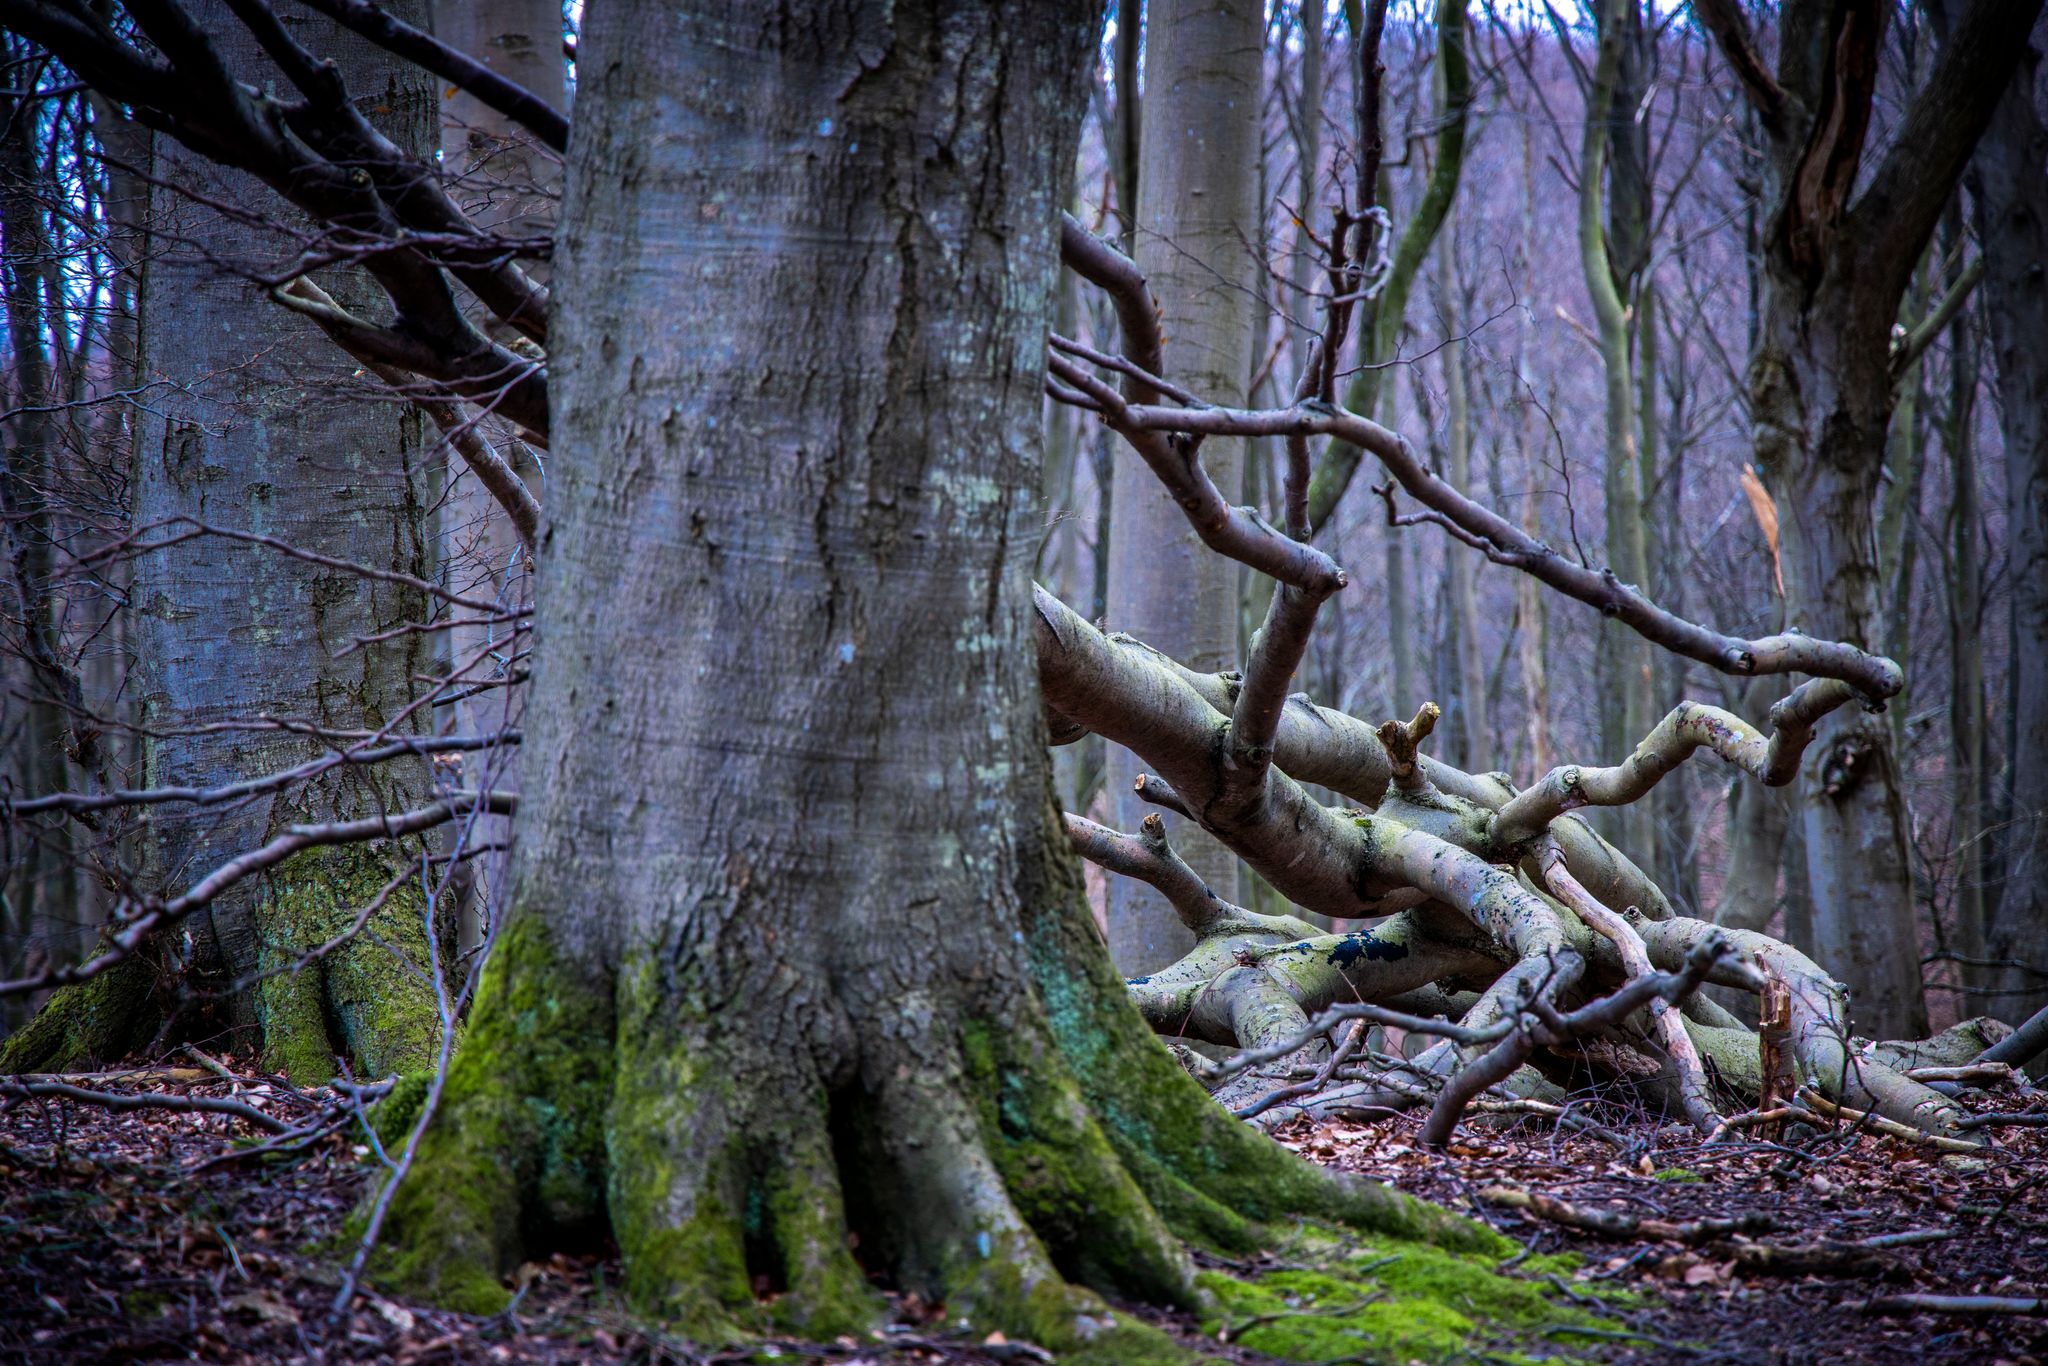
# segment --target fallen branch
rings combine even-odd
[[[1634,1216],[1575,1204],[1538,1191],[1495,1185],[1483,1188],[1478,1195],[1487,1202],[1526,1212],[1550,1222],[1622,1241],[1648,1240],[1694,1245],[1742,1234],[1769,1233],[1783,1226],[1773,1215],[1758,1211],[1731,1218],[1708,1219],[1680,1222]]]
[[[1963,1154],[1977,1154],[1983,1151],[1982,1145],[1923,1132],[1908,1125],[1870,1112],[1839,1105],[1810,1087],[1802,1087],[1797,1098],[1824,1117],[1849,1122],[1899,1140],[1932,1147],[1944,1152]],[[1969,1120],[1957,1120],[1957,1128],[1969,1127]]]
[[[48,1097],[75,1101],[118,1112],[156,1109],[182,1114],[203,1113],[224,1114],[243,1120],[274,1134],[290,1132],[292,1126],[244,1102],[225,1098],[187,1096],[155,1093],[131,1094],[94,1090],[59,1081],[31,1077],[0,1077],[0,1096],[17,1098]]]
[[[1959,1315],[2039,1315],[2048,1312],[2048,1299],[2037,1297],[1960,1296],[1931,1294],[1900,1294],[1874,1298],[1863,1306],[1866,1312],[1889,1314],[1910,1314],[1929,1313]]]

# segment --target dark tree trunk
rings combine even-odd
[[[63,789],[74,772],[66,754],[100,749],[100,739],[73,710],[80,701],[75,673],[67,666],[63,607],[49,586],[55,550],[60,542],[49,492],[59,486],[61,392],[44,338],[51,329],[61,336],[66,323],[48,316],[44,281],[55,259],[45,217],[62,202],[57,186],[46,173],[39,102],[0,95],[0,294],[4,294],[8,371],[0,393],[0,558],[0,616],[8,628],[0,640],[0,688],[5,688],[4,720],[0,720],[0,776],[18,793]],[[62,816],[55,820],[6,822],[0,832],[0,961],[8,976],[77,954],[82,913],[72,823]],[[4,53],[17,71],[34,70],[31,50],[8,41]],[[25,1001],[0,1001],[0,1030],[18,1024]]]
[[[1756,460],[1779,506],[1788,621],[1799,630],[1876,651],[1887,646],[1876,509],[1894,397],[1890,335],[1913,270],[2014,68],[2040,5],[2037,0],[1974,0],[1962,12],[1927,78],[1901,115],[1892,143],[1867,171],[1861,168],[1890,6],[1868,0],[1788,2],[1779,12],[1777,76],[1764,76],[1733,9],[1716,0],[1709,13],[1718,38],[1731,53],[1768,136],[1765,161],[1774,209],[1761,244],[1763,286],[1747,384]],[[1853,988],[1857,1028],[1880,1037],[1916,1037],[1926,1026],[1899,760],[1890,728],[1879,718],[1844,709],[1822,722],[1802,764],[1801,796],[1816,955]]]
[[[1042,374],[1059,208],[1096,16],[1081,2],[999,11],[937,3],[796,6],[779,26],[748,5],[619,3],[591,9],[557,267],[555,478],[539,559],[539,638],[521,810],[511,900],[440,1115],[393,1210],[391,1273],[444,1300],[482,1310],[505,1303],[498,1276],[553,1244],[615,1234],[633,1303],[705,1340],[779,1323],[820,1335],[871,1324],[870,1271],[946,1301],[950,1314],[1069,1349],[1101,1326],[1099,1301],[1065,1284],[1186,1303],[1190,1269],[1172,1231],[1207,1221],[1215,1236],[1310,1198],[1422,1227],[1428,1215],[1376,1188],[1339,1192],[1217,1109],[1144,1031],[1094,938],[1071,858],[1054,841],[1030,624]],[[757,1305],[753,1276],[789,1293]]]
[[[1984,998],[1988,1008],[2008,1021],[2019,1022],[2048,1002],[2048,875],[2048,175],[2048,134],[2038,110],[2040,48],[2037,41],[2002,100],[1973,162],[1969,180],[1977,209],[1977,231],[1986,255],[1985,305],[1996,362],[2009,503],[2009,578],[2012,585],[2012,746],[2007,762],[2010,814],[2003,850],[2003,874],[1985,935],[1985,957],[2031,964],[2034,970],[2003,968],[1983,983],[1998,993]]]
[[[140,345],[152,371],[170,381],[142,416],[133,482],[133,519],[147,539],[174,539],[195,520],[275,537],[305,551],[422,577],[431,575],[420,419],[408,406],[348,393],[357,369],[319,334],[221,264],[260,268],[292,253],[290,237],[236,220],[169,187],[193,187],[217,201],[288,212],[249,179],[223,172],[160,138]],[[407,856],[349,848],[307,850],[263,878],[244,882],[187,923],[191,942],[166,948],[175,963],[136,956],[83,984],[59,991],[0,1057],[7,1070],[70,1068],[189,1030],[258,1027],[266,1062],[305,1083],[334,1077],[338,1053],[371,1077],[425,1065],[439,1031],[432,995],[419,978],[427,959],[424,899],[415,883],[389,895],[363,935],[300,971],[282,970],[349,924],[407,865]],[[202,535],[137,558],[133,586],[139,720],[146,728],[140,785],[214,786],[302,764],[335,744],[283,729],[218,724],[284,717],[342,734],[392,725],[396,734],[424,733],[428,717],[402,714],[429,662],[420,633],[350,650],[356,639],[428,617],[424,594],[240,543]],[[169,896],[289,825],[368,816],[418,802],[429,784],[423,762],[340,769],[274,797],[204,808],[153,807],[141,832],[147,882]],[[430,157],[436,136],[433,78],[314,19],[309,37],[397,144]],[[252,39],[223,6],[194,6],[229,66],[253,84],[271,78]],[[338,272],[322,282],[351,303],[365,293],[357,280]],[[210,990],[197,994],[188,967]]]

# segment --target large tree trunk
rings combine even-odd
[[[288,238],[232,218],[169,187],[192,187],[220,202],[260,207],[277,201],[247,179],[223,172],[160,140],[141,349],[167,383],[142,417],[132,489],[134,522],[149,540],[174,540],[195,521],[274,537],[307,552],[420,577],[431,575],[421,421],[408,406],[347,393],[356,368],[317,333],[218,263],[261,264],[291,249]],[[428,618],[428,602],[414,590],[204,534],[139,556],[132,584],[144,785],[214,786],[301,764],[368,728],[420,734],[426,718],[403,713],[429,663],[425,637],[415,631],[351,650],[359,638]],[[0,1058],[7,1070],[62,1068],[115,1057],[153,1036],[256,1026],[266,1062],[303,1082],[334,1077],[338,1053],[371,1077],[425,1064],[440,1027],[422,975],[427,961],[424,899],[415,881],[388,894],[363,935],[297,971],[300,954],[341,931],[407,866],[403,852],[383,857],[354,848],[309,850],[214,901],[167,964],[137,956],[81,985],[58,992]],[[152,888],[170,895],[289,825],[368,816],[417,802],[430,782],[423,762],[342,768],[271,798],[201,808],[155,807],[143,828],[143,870]],[[307,21],[348,87],[398,145],[430,156],[436,135],[433,79],[320,21]],[[222,7],[195,6],[228,64],[252,84],[273,78],[246,31]],[[340,271],[323,282],[346,301],[363,294],[359,281]],[[290,719],[326,733],[261,726],[258,718]],[[189,968],[212,990],[194,993]]]
[[[1988,1009],[2016,1023],[2048,1003],[2048,915],[2048,284],[2043,265],[2048,259],[2048,132],[2038,111],[2040,49],[2037,43],[2003,97],[1969,172],[1980,240],[1986,254],[1985,303],[1997,368],[2009,504],[2009,580],[2012,586],[2012,745],[2008,760],[2010,816],[2005,839],[2003,877],[1986,930],[1985,957],[2031,964],[2033,970],[2007,966],[1986,978]]]
[[[1766,291],[1762,339],[1750,373],[1758,465],[1777,496],[1789,623],[1808,634],[1880,652],[1885,644],[1874,513],[1889,415],[1890,380],[1886,367],[1891,308],[1875,328],[1857,316],[1856,290],[1844,284],[1804,307],[1807,290],[1774,274]],[[1808,876],[1814,910],[1814,957],[1850,985],[1857,1029],[1877,1037],[1921,1037],[1926,1027],[1904,806],[1891,729],[1881,717],[1845,708],[1824,720],[1802,763],[1801,798]]]
[[[1256,0],[1156,0],[1147,7],[1143,61],[1146,136],[1140,141],[1135,256],[1161,306],[1168,377],[1214,402],[1241,403],[1249,376],[1254,318],[1251,305],[1256,259],[1263,6]],[[1110,623],[1201,669],[1232,668],[1239,658],[1240,568],[1207,550],[1179,506],[1141,461],[1118,460],[1113,478],[1108,615]],[[1194,940],[1162,895],[1129,879],[1110,881],[1107,931],[1113,959],[1125,973],[1143,973],[1176,961]],[[1236,858],[1192,825],[1178,838],[1184,856],[1221,896],[1238,901]],[[1132,789],[1138,761],[1118,748],[1109,754],[1106,771],[1112,825],[1135,829],[1147,809]],[[1243,441],[1217,438],[1202,446],[1202,461],[1219,488],[1242,486]]]
[[[706,1340],[778,1323],[815,1335],[865,1330],[873,1319],[869,1271],[946,1302],[950,1314],[1066,1350],[1102,1327],[1099,1302],[1064,1283],[1187,1303],[1190,1270],[1166,1220],[1243,1242],[1244,1222],[1315,1199],[1422,1228],[1431,1217],[1384,1191],[1334,1188],[1218,1110],[1145,1033],[1095,940],[1071,858],[1054,843],[1031,631],[1042,372],[1055,237],[1095,18],[1081,2],[1000,12],[939,2],[796,7],[787,24],[761,25],[755,6],[616,2],[590,10],[557,266],[555,481],[539,558],[539,631],[526,764],[539,775],[519,813],[512,897],[436,1122],[393,1205],[388,1270],[425,1292],[478,1311],[506,1302],[498,1276],[554,1244],[615,1235],[632,1303]],[[788,1294],[757,1304],[752,1277]]]

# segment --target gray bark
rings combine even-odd
[[[1038,6],[1028,17],[935,5],[856,8],[843,31],[821,21],[756,32],[750,8],[615,4],[592,12],[558,267],[566,308],[557,321],[552,521],[539,553],[541,623],[525,763],[548,778],[518,814],[510,934],[544,924],[573,991],[580,976],[619,974],[613,1144],[608,1210],[635,1276],[667,1314],[686,1315],[705,1288],[660,1250],[744,1206],[756,1178],[814,1204],[817,1226],[865,1216],[861,1189],[840,1190],[823,1118],[848,1086],[876,1111],[874,1177],[907,1203],[861,1241],[929,1292],[972,1261],[977,1228],[1004,1261],[1043,1259],[982,1146],[960,1090],[962,1022],[1031,1029],[1022,905],[1041,845],[1047,761],[1026,632],[1040,480],[1038,382],[1069,136],[1062,134],[1084,50],[1080,6]],[[823,1299],[852,1272],[839,1232],[812,1244],[793,1219],[776,1227],[797,1293]],[[742,1084],[689,1085],[699,1059]]]
[[[947,1305],[949,1314],[1071,1351],[1103,1307],[1061,1277],[1163,1302],[1192,1303],[1191,1268],[1146,1194],[1188,1200],[1202,1164],[1298,1186],[1304,1168],[1221,1113],[1142,1030],[1094,939],[1071,858],[1056,845],[1031,630],[1043,356],[1057,228],[1094,15],[1080,3],[1004,11],[937,3],[798,6],[788,25],[760,25],[757,7],[619,2],[591,9],[559,251],[553,520],[539,547],[539,624],[527,771],[549,775],[519,810],[513,893],[438,1120],[392,1207],[393,1242],[414,1287],[479,1311],[506,1303],[495,1274],[607,1223],[624,1254],[628,1299],[698,1342],[759,1331],[754,1274],[784,1289],[772,1321],[815,1337],[868,1330],[879,1311],[864,1265]],[[1120,1153],[1145,1161],[1141,1194]]]
[[[1147,13],[1144,59],[1146,137],[1140,142],[1136,258],[1161,306],[1168,376],[1214,402],[1240,402],[1249,376],[1257,209],[1263,8],[1256,0],[1156,0]],[[1183,512],[1141,461],[1125,459],[1115,465],[1109,571],[1108,621],[1201,671],[1229,668],[1238,660],[1239,569],[1204,548]],[[1127,974],[1146,972],[1182,957],[1194,940],[1164,898],[1149,887],[1119,878],[1111,883],[1108,930],[1113,959]],[[1212,839],[1192,827],[1174,836],[1182,855],[1225,900],[1238,901],[1236,859]],[[1131,788],[1140,766],[1127,752],[1112,751],[1106,764],[1112,826],[1135,829],[1146,810]],[[1203,462],[1218,487],[1235,490],[1242,484],[1243,441],[1213,438],[1202,446]]]
[[[479,228],[519,236],[550,233],[561,188],[561,163],[517,124],[460,89],[441,102],[442,165],[454,182],[454,196]],[[508,512],[445,445],[437,462],[446,468],[446,487],[436,509],[436,542],[444,584],[463,596],[500,603],[507,612],[531,607],[532,571],[529,557]],[[560,110],[567,104],[560,0],[434,0],[435,35]],[[458,686],[450,720],[460,733],[482,734],[519,724],[526,703],[523,684],[474,692],[474,684],[506,681],[514,671],[515,644],[505,623],[454,628],[445,634],[449,664],[470,686]],[[503,857],[486,860],[465,890],[461,938],[464,949],[482,941],[485,912],[503,875]],[[530,451],[507,423],[483,417],[480,430],[536,495],[544,485]],[[483,783],[516,790],[520,781],[516,748],[469,755],[464,769]],[[509,836],[510,820],[495,815],[478,819],[475,834],[480,841],[502,844]],[[545,285],[546,262],[527,263],[526,274]],[[500,340],[510,338],[510,328],[499,327]]]
[[[286,213],[267,192],[162,140],[150,218],[161,246],[148,262],[141,349],[175,387],[143,416],[132,491],[138,527],[184,517],[274,537],[307,551],[423,577],[432,574],[421,418],[404,404],[364,399],[354,366],[313,329],[216,264],[268,262],[286,240],[182,196],[171,185]],[[267,728],[203,731],[215,723],[291,717],[340,733],[391,726],[398,735],[425,732],[427,716],[400,717],[430,661],[418,633],[348,652],[358,637],[427,618],[428,604],[418,592],[205,535],[139,558],[134,577],[140,720],[155,732],[143,745],[143,784],[213,785],[303,763],[332,743]],[[227,1025],[260,1024],[266,1054],[300,1080],[325,1080],[341,1051],[374,1076],[426,1061],[437,1028],[425,990],[392,960],[396,949],[424,964],[418,893],[393,897],[371,926],[391,950],[362,939],[304,972],[282,974],[226,1002]],[[190,962],[216,979],[278,967],[346,924],[402,864],[366,854],[306,854],[256,887],[238,888],[191,922]],[[186,813],[163,807],[149,823],[145,861],[153,884],[174,891],[288,824],[365,816],[411,804],[428,785],[424,764],[345,770],[265,802]],[[432,78],[310,19],[301,36],[333,59],[351,94],[377,107],[380,126],[401,146],[430,155],[435,136]],[[227,62],[251,83],[273,78],[248,35],[221,4],[197,8]],[[346,271],[321,277],[336,296],[359,303],[369,291]],[[182,1000],[172,1008],[206,1012],[205,1000]]]
[[[1996,111],[1969,173],[1979,236],[1986,254],[1984,293],[1989,333],[1997,368],[2008,505],[2012,630],[2011,747],[2007,762],[2010,814],[2003,851],[2003,875],[1984,938],[1987,958],[2031,965],[1999,969],[1983,983],[1997,993],[1983,998],[1987,1010],[2016,1023],[2048,1003],[2048,787],[2048,274],[2048,174],[2048,134],[2039,110],[2041,48],[2037,39]]]

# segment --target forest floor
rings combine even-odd
[[[1749,1142],[1704,1147],[1683,1127],[1639,1121],[1610,1127],[1607,1137],[1464,1128],[1448,1155],[1422,1150],[1415,1116],[1359,1125],[1286,1124],[1278,1136],[1310,1159],[1378,1179],[1485,1219],[1536,1254],[1574,1253],[1577,1270],[1540,1274],[1554,1300],[1590,1309],[1564,1337],[1490,1345],[1524,1360],[1758,1362],[2048,1362],[2048,1316],[1880,1312],[1881,1299],[1906,1293],[2022,1297],[2048,1295],[2048,1129],[2007,1127],[1984,1157],[1955,1157],[1866,1134],[1805,1135],[1798,1147]],[[328,1312],[340,1279],[335,1234],[366,1186],[365,1150],[334,1134],[288,1161],[235,1158],[243,1122],[215,1114],[121,1113],[61,1098],[0,1103],[0,1361],[707,1362],[752,1360],[967,1363],[1049,1360],[1032,1346],[948,1333],[942,1309],[892,1297],[895,1322],[869,1342],[780,1343],[720,1357],[650,1333],[617,1305],[618,1266],[601,1258],[524,1266],[513,1310],[484,1320],[364,1293],[343,1321]],[[279,1097],[183,1067],[83,1082],[99,1089],[239,1098],[262,1108]],[[1258,1364],[1272,1359],[1203,1335],[1191,1319],[1126,1307],[1216,1361]],[[1744,1233],[1637,1227],[1599,1236],[1556,1219],[1596,1222],[1604,1215],[1663,1221],[1746,1220]],[[2048,1093],[1970,1099],[1977,1109],[2048,1109]],[[1514,1191],[1565,1202],[1538,1218]],[[1368,1348],[1345,1360],[1383,1360]]]

